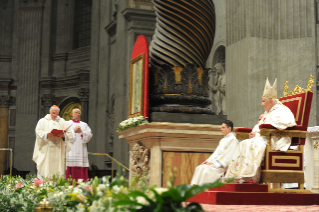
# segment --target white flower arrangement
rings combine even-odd
[[[130,118],[121,122],[119,125],[118,129],[116,130],[121,131],[134,127],[139,126],[139,125],[144,123],[148,123],[147,117],[139,116],[131,118]]]

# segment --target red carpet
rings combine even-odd
[[[266,212],[287,212],[285,211],[294,212],[298,211],[301,212],[310,212],[319,211],[319,206],[315,205],[307,206],[290,206],[284,205],[280,206],[266,205],[211,205],[201,204],[202,207],[204,211],[209,212],[257,212],[261,211]]]
[[[311,194],[299,193],[272,193],[268,192],[268,186],[264,184],[226,184],[226,187],[214,188],[209,191],[203,192],[194,197],[189,199],[188,202],[196,202],[204,204],[221,205],[314,205],[319,204],[319,194],[309,193]]]

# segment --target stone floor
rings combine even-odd
[[[285,206],[265,205],[215,205],[201,204],[203,209],[207,212],[217,212],[241,211],[248,211],[246,212],[255,211],[253,212],[262,211],[274,211],[278,212],[287,211],[291,212],[298,211],[302,211],[306,212],[313,211],[319,211],[319,205],[303,206]]]

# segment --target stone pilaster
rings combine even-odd
[[[317,148],[318,149],[314,149],[313,155],[314,159],[313,163],[314,165],[314,183],[311,191],[314,193],[319,193],[319,149]],[[315,142],[319,142],[319,139],[317,138],[318,140],[313,141]]]
[[[41,70],[41,60],[42,38],[43,16],[43,0],[25,0],[20,1],[19,18],[19,28],[14,30],[19,30],[18,41],[19,39],[17,61],[13,61],[18,64],[18,74],[19,84],[17,92],[17,117],[15,151],[15,161],[20,161],[16,164],[16,168],[19,170],[35,171],[35,165],[31,162],[35,140],[35,135],[34,130],[38,120],[39,115],[39,105],[40,101],[39,96],[39,78]]]
[[[1,97],[0,95],[0,148],[8,148],[8,125],[9,105],[13,103],[14,102],[14,98],[10,96],[6,96],[2,95]],[[0,151],[0,174],[3,174],[3,171],[6,170],[7,166],[6,168],[7,162],[6,163],[7,155],[7,151]]]
[[[89,93],[89,89],[87,88],[81,88],[78,93],[79,96],[81,101],[81,120],[87,123],[88,123],[88,109]]]

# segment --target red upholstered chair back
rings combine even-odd
[[[284,97],[280,97],[279,101],[290,109],[293,114],[294,114],[296,123],[298,127],[302,127],[303,129],[307,130],[309,119],[312,101],[313,94],[311,91],[307,91],[304,93],[302,93]]]

